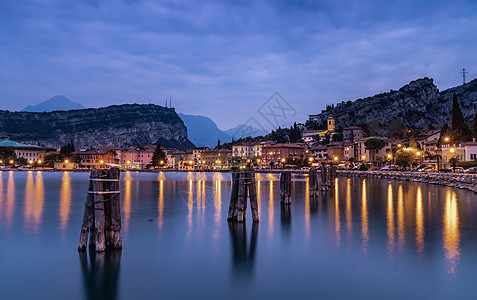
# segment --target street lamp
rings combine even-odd
[[[335,161],[339,160],[338,159],[337,155],[336,157],[335,155],[333,159],[335,160],[333,161]]]
[[[67,160],[65,160],[64,163],[67,164],[70,162]]]
[[[456,152],[455,151],[455,148],[451,148],[448,150],[452,153]]]
[[[444,140],[445,142],[449,142],[449,137],[445,137]]]

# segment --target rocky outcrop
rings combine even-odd
[[[404,181],[419,182],[441,185],[463,189],[477,193],[477,174],[448,173],[431,173],[409,172],[372,171],[346,171],[340,170],[337,172],[338,176],[351,177],[371,177],[383,179],[387,179]]]
[[[147,105],[127,104],[94,109],[86,109],[37,113],[33,112],[20,112],[0,111],[0,138],[8,139],[23,143],[39,144],[43,146],[56,148],[64,145],[73,140],[77,148],[82,147],[110,146],[125,147],[131,145],[140,145],[154,144],[160,141],[162,146],[183,149],[190,148],[194,146],[187,138],[187,128],[177,114],[174,109],[151,104]]]
[[[392,119],[402,120],[409,128],[441,128],[446,121],[450,125],[451,120],[452,102],[452,96],[455,91],[467,124],[472,124],[475,113],[477,101],[477,79],[463,85],[439,92],[432,79],[426,77],[413,81],[399,89],[369,97],[353,101],[341,102],[334,107],[318,115],[319,123],[324,122],[329,116],[333,116],[336,120],[336,127],[344,127],[352,125],[377,123],[385,129]]]

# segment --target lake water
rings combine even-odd
[[[308,196],[307,177],[295,176],[292,185],[292,204],[287,207],[280,204],[278,175],[256,175],[261,222],[253,225],[249,209],[245,225],[230,224],[226,221],[231,187],[230,174],[212,173],[121,173],[121,199],[123,250],[101,254],[78,253],[77,248],[89,177],[86,173],[4,172],[0,173],[0,283],[1,299],[295,299],[476,299],[475,274],[477,267],[477,198],[474,193],[439,186],[374,179],[338,178],[336,188],[314,200]]]

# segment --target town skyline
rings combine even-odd
[[[368,1],[358,5],[350,1],[337,4],[333,2],[314,3],[241,3],[229,5],[211,1],[190,5],[184,2],[161,2],[113,3],[92,1],[67,7],[54,2],[30,3],[20,7],[8,2],[0,4],[1,44],[0,59],[3,69],[0,75],[0,88],[3,92],[2,109],[18,110],[57,94],[63,94],[89,108],[134,102],[162,104],[171,97],[178,112],[212,117],[223,130],[244,123],[276,90],[297,108],[297,119],[305,120],[311,106],[316,113],[330,104],[365,97],[402,86],[413,80],[427,76],[434,78],[440,91],[462,83],[460,72],[465,66],[469,79],[475,78],[475,41],[468,39],[476,25],[476,4],[472,1],[461,1],[452,3],[423,1],[397,5]]]

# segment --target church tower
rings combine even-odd
[[[327,129],[329,132],[333,132],[335,129],[335,119],[331,116],[329,116],[327,120]]]

